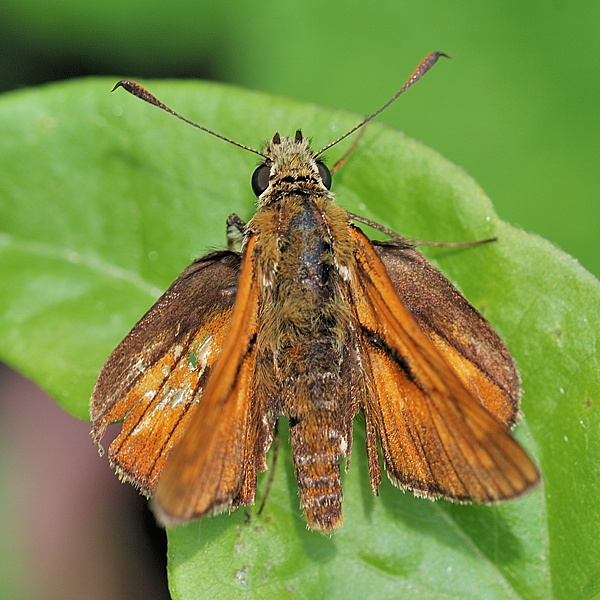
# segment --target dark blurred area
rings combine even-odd
[[[0,92],[39,85],[50,82],[82,77],[127,74],[133,74],[140,78],[180,78],[220,80],[224,77],[219,71],[219,62],[207,52],[203,55],[202,50],[187,53],[183,56],[166,52],[160,54],[157,48],[151,44],[145,47],[138,31],[133,37],[143,44],[135,43],[120,52],[115,51],[127,37],[127,30],[117,29],[109,37],[99,36],[94,47],[85,48],[76,37],[64,39],[70,32],[55,31],[49,34],[46,43],[39,43],[38,39],[9,18],[2,18],[2,11],[0,7]],[[213,49],[215,56],[219,55],[218,49]]]
[[[75,49],[68,48],[50,55],[13,32],[7,30],[0,24],[0,76],[0,92],[26,87],[35,86],[50,82],[82,77],[111,75],[135,71],[137,77],[152,78],[164,78],[219,79],[219,73],[215,71],[210,62],[190,57],[190,61],[158,61],[154,64],[149,64],[144,60],[132,62],[126,58],[113,57],[106,61],[95,55],[83,54]]]
[[[0,475],[2,480],[0,530],[0,597],[24,600],[139,599],[160,600],[169,598],[166,576],[166,533],[157,527],[144,499],[128,484],[122,484],[110,469],[106,457],[100,457],[89,436],[90,425],[67,414],[31,382],[4,365],[0,365]]]

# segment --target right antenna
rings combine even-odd
[[[397,93],[384,105],[342,136],[327,145],[314,154],[312,158],[315,158],[350,135],[352,134],[378,115],[394,102],[399,96],[422,77],[437,61],[440,56],[451,58],[443,52],[432,52],[423,59],[411,76]]]

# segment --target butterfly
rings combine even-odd
[[[275,133],[263,152],[232,142],[263,157],[251,180],[259,208],[247,224],[232,215],[227,224],[243,238],[241,251],[215,251],[191,263],[117,347],[99,374],[91,400],[92,438],[99,445],[108,424],[122,420],[121,432],[109,447],[109,461],[120,476],[154,499],[154,509],[161,524],[175,524],[255,503],[257,472],[267,470],[266,458],[279,416],[289,418],[291,450],[303,512],[309,528],[329,534],[343,524],[340,460],[351,455],[353,418],[361,410],[364,414],[370,485],[375,495],[381,481],[380,448],[391,483],[418,496],[462,502],[491,503],[519,496],[534,487],[541,477],[535,464],[509,431],[519,419],[520,377],[507,347],[483,316],[402,236],[386,242],[371,241],[351,220],[362,220],[337,205],[331,187],[331,173],[319,156],[373,118],[430,69],[442,53],[430,53],[392,100],[345,135],[315,153],[300,130],[291,138]],[[116,85],[185,120],[137,84],[126,79]]]

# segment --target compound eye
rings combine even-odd
[[[267,188],[269,184],[270,171],[270,167],[264,164],[258,166],[254,172],[252,178],[252,187],[254,192],[257,197],[261,195]]]
[[[317,160],[317,166],[323,183],[325,187],[329,190],[331,189],[332,179],[331,172],[323,162]]]

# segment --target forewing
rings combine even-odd
[[[463,383],[464,374],[459,375],[453,363],[454,358],[446,359],[446,347],[432,342],[401,301],[382,262],[369,241],[358,229],[352,228],[357,268],[353,290],[358,319],[362,328],[365,369],[375,390],[367,399],[366,413],[379,434],[388,474],[395,484],[411,489],[417,494],[432,497],[442,496],[457,501],[491,502],[521,495],[539,480],[539,474],[533,462],[511,435],[507,427],[485,407],[479,399],[480,392],[484,394],[488,387]],[[469,373],[479,375],[475,364]],[[408,295],[416,301],[416,294]]]
[[[412,246],[394,242],[377,242],[372,245],[383,263],[398,296],[423,331],[454,369],[464,385],[495,415],[511,428],[519,418],[520,378],[512,357],[503,341],[491,326],[451,283]]]
[[[123,421],[121,432],[109,447],[109,459],[121,477],[137,486],[148,496],[153,493],[172,448],[177,444],[190,419],[190,409],[201,396],[228,329],[235,301],[241,260],[238,253],[221,252],[208,255],[196,261],[184,271],[113,352],[98,377],[91,400],[92,438],[99,444],[109,423]]]
[[[154,508],[158,518],[164,525],[183,522],[241,504],[254,503],[256,484],[256,442],[260,416],[253,413],[256,408],[253,398],[253,377],[256,358],[255,342],[258,316],[258,290],[255,273],[255,237],[250,237],[247,242],[236,302],[231,324],[218,359],[210,376],[204,393],[193,413],[185,434],[171,456],[156,492]]]

